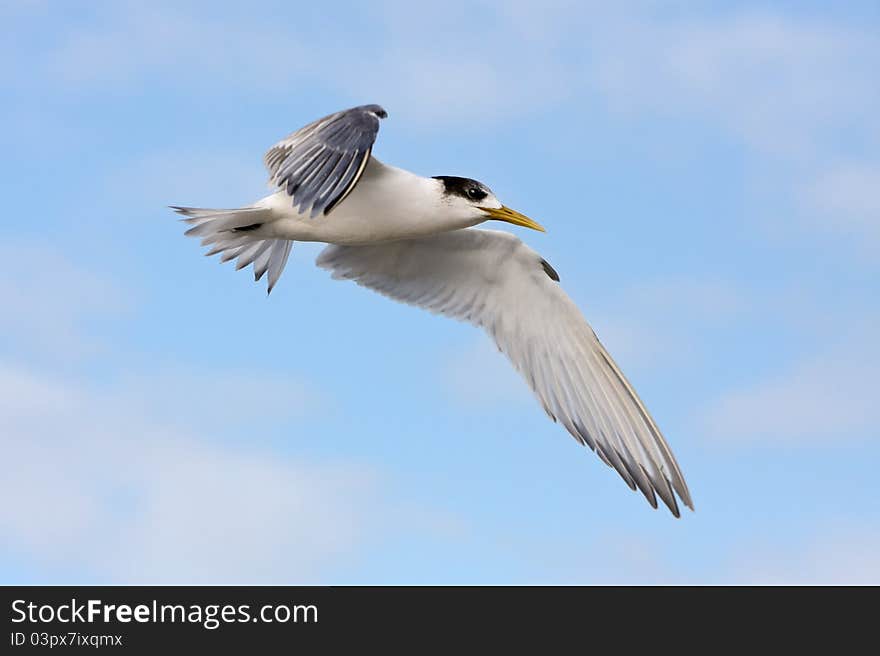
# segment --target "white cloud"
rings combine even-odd
[[[358,74],[347,80],[345,88],[360,96],[375,95],[397,114],[415,123],[429,126],[452,123],[467,125],[495,122],[501,117],[523,116],[555,104],[573,93],[570,81],[575,73],[573,62],[565,56],[558,35],[560,6],[545,7],[542,11],[526,10],[517,4],[470,3],[418,4],[391,0],[376,5],[376,27],[382,47],[358,68]],[[357,59],[358,52],[349,51],[346,57]]]
[[[561,540],[552,536],[495,536],[499,552],[513,553],[531,566],[538,583],[621,585],[875,585],[880,583],[880,532],[874,524],[848,516],[808,518],[805,524],[785,522],[771,528],[760,525],[740,526],[738,530],[718,526],[711,537],[701,519],[705,508],[668,533],[646,524],[624,527],[608,522],[601,532],[584,541]]]
[[[825,526],[821,532],[810,535],[806,541],[796,547],[754,543],[749,545],[735,560],[732,568],[738,581],[745,584],[800,585],[875,585],[880,583],[880,532],[872,528],[848,523],[838,523]]]
[[[741,11],[730,14],[699,18],[650,19],[648,15],[614,17],[591,39],[593,77],[599,95],[612,109],[628,115],[654,115],[684,118],[726,133],[746,147],[753,173],[749,178],[755,189],[765,188],[751,214],[761,219],[754,225],[762,232],[781,232],[786,244],[802,235],[838,234],[842,242],[876,253],[880,222],[876,209],[876,160],[863,162],[864,155],[880,148],[880,88],[875,82],[877,65],[880,61],[880,40],[875,32],[858,25],[779,14]]]
[[[113,353],[110,359],[104,351],[117,347],[93,326],[115,313],[121,301],[115,287],[47,249],[25,244],[14,246],[1,260],[10,267],[5,295],[0,334],[12,352],[0,355],[0,449],[11,466],[0,482],[0,497],[16,500],[0,506],[0,536],[11,555],[20,554],[38,578],[40,571],[61,572],[78,582],[206,582],[319,583],[350,561],[388,525],[389,511],[376,470],[355,463],[297,458],[292,454],[307,417],[326,408],[326,400],[307,384],[285,375],[259,370],[193,368],[183,363],[146,362],[137,352]],[[56,357],[55,351],[83,350],[86,344],[94,349],[88,367]],[[279,433],[291,447],[278,449]],[[41,347],[28,355],[22,345]],[[391,509],[397,521],[409,522]]]
[[[869,29],[771,13],[744,10],[694,18],[680,14],[659,18],[648,3],[619,10],[600,3],[458,2],[429,5],[386,0],[372,4],[368,12],[338,16],[330,33],[319,15],[302,11],[290,19],[258,16],[228,8],[224,15],[171,3],[114,2],[70,25],[59,35],[44,64],[51,76],[78,89],[98,84],[105,88],[137,89],[146,81],[182,86],[214,102],[234,80],[235,89],[284,95],[306,91],[333,91],[387,104],[393,112],[423,125],[481,122],[525,115],[559,105],[562,101],[595,101],[596,91],[614,107],[635,111],[668,111],[715,120],[763,152],[797,154],[831,146],[842,130],[867,132],[877,139],[880,91],[873,82],[880,41]]]
[[[602,92],[618,107],[634,111],[656,110],[702,116],[720,123],[760,151],[798,157],[806,153],[820,155],[844,132],[858,130],[869,135],[877,125],[880,91],[873,82],[880,44],[875,34],[853,26],[838,26],[778,15],[742,13],[699,20],[619,20],[598,35],[596,72]]]
[[[23,242],[6,242],[0,250],[0,296],[3,300],[3,310],[0,314],[0,331],[9,346],[15,347],[16,353],[25,350],[55,359],[74,360],[101,350],[102,344],[93,334],[97,322],[111,320],[125,315],[130,309],[130,295],[112,282],[95,274],[91,270],[75,264],[52,248]]]
[[[827,231],[844,235],[873,254],[880,248],[880,165],[849,164],[836,168],[830,168],[801,191],[802,204],[806,212],[813,216],[817,225]]]
[[[113,3],[61,33],[45,64],[51,76],[79,90],[99,83],[103,88],[134,89],[149,81],[183,87],[212,101],[229,94],[223,90],[235,79],[237,93],[338,92],[366,102],[380,101],[407,121],[425,126],[449,124],[474,125],[527,115],[567,103],[572,107],[602,99],[615,108],[641,113],[656,111],[701,117],[717,123],[763,153],[822,156],[846,133],[879,138],[880,91],[873,82],[880,41],[867,29],[775,14],[738,11],[715,16],[660,18],[644,3],[623,11],[597,3],[549,2],[459,3],[428,5],[389,0],[372,4],[369,12],[340,16],[330,34],[317,15],[300,12],[295,25],[229,10],[224,16],[168,3]],[[369,32],[370,39],[351,36]]]
[[[79,572],[73,577],[79,581],[144,582],[319,582],[326,568],[348,558],[363,538],[378,501],[377,474],[365,468],[344,463],[303,461],[268,449],[279,427],[295,440],[297,420],[322,407],[323,399],[301,381],[267,371],[195,370],[185,365],[140,364],[136,353],[125,353],[124,367],[105,357],[95,359],[103,375],[77,375],[73,355],[99,356],[114,345],[96,330],[97,324],[121,313],[129,305],[118,288],[47,248],[14,243],[0,257],[7,270],[0,280],[4,311],[0,316],[0,334],[12,351],[0,360],[0,448],[11,467],[0,483],[0,496],[13,501],[0,507],[0,538],[38,567]]]
[[[819,353],[796,364],[790,369],[765,378],[751,385],[728,393],[714,402],[704,414],[700,422],[707,433],[717,439],[763,443],[769,445],[795,441],[810,441],[821,444],[846,440],[877,439],[880,422],[880,406],[877,402],[876,383],[877,372],[880,368],[880,345],[877,341],[878,325],[876,321],[868,321],[866,325],[853,327],[838,336]]]
[[[171,84],[189,84],[199,94],[219,82],[242,79],[265,89],[292,75],[301,74],[311,68],[311,54],[300,38],[292,38],[290,27],[272,21],[255,23],[247,18],[221,20],[215,13],[183,8],[172,3],[113,2],[103,5],[99,12],[70,25],[48,56],[47,69],[56,79],[80,89],[96,84],[118,88],[133,88],[146,79],[163,79],[167,75]],[[206,103],[215,99],[206,95]]]
[[[571,93],[569,61],[552,37],[558,20],[532,20],[555,12],[525,13],[491,5],[418,5],[390,0],[373,4],[366,15],[339,16],[331,34],[315,15],[301,12],[290,16],[291,24],[280,18],[268,20],[232,10],[225,16],[167,3],[111,3],[99,13],[67,27],[41,64],[50,77],[76,92],[99,85],[105,90],[123,91],[140,88],[146,82],[186,88],[188,92],[203,94],[209,103],[233,93],[277,94],[283,98],[293,93],[338,92],[366,102],[382,102],[395,114],[421,126],[442,123],[479,123],[505,116],[518,116],[548,105]]]
[[[256,440],[238,446],[213,439],[210,432],[169,428],[168,414],[140,412],[141,406],[160,411],[170,391],[148,387],[124,395],[112,386],[100,387],[2,364],[0,371],[0,442],[6,458],[14,464],[0,482],[0,497],[17,500],[0,507],[0,532],[5,543],[45,568],[62,567],[81,573],[74,577],[81,581],[156,582],[319,582],[329,567],[354,556],[369,530],[368,522],[375,517],[379,488],[375,472],[350,464],[307,462],[265,450]],[[215,383],[211,378],[200,382],[191,377],[189,399]],[[231,404],[227,396],[210,399],[218,407]]]

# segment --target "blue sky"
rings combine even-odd
[[[4,239],[0,247],[0,434],[6,467],[0,485],[0,581],[7,583],[236,582],[323,583],[633,583],[880,582],[880,405],[877,390],[880,271],[880,11],[875,3],[681,3],[481,2],[261,3],[258,10],[241,3],[33,2],[0,5],[0,133]],[[504,202],[548,226],[548,234],[520,233],[559,270],[564,285],[650,406],[684,468],[698,510],[677,521],[651,509],[606,467],[549,421],[513,371],[478,330],[387,301],[313,267],[318,245],[296,244],[283,279],[270,297],[247,275],[202,257],[165,205],[239,206],[265,193],[261,153],[282,135],[330,111],[372,101],[389,110],[375,152],[381,159],[426,175],[464,175],[485,181]]]

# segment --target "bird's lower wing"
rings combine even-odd
[[[646,408],[571,299],[562,291],[555,272],[541,257],[509,233],[475,229],[467,229],[419,239],[360,246],[328,246],[320,255],[316,264],[331,271],[335,279],[349,279],[392,298],[483,327],[529,384],[550,416],[564,425],[574,438],[593,449],[605,463],[614,468],[633,490],[638,488],[655,508],[657,493],[675,516],[679,515],[675,494],[691,509],[692,499],[674,456]]]

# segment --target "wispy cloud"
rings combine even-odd
[[[24,242],[7,246],[0,286],[5,311],[0,316],[0,337],[8,349],[0,357],[0,450],[14,466],[0,483],[0,497],[18,500],[0,507],[0,535],[11,552],[24,555],[39,580],[40,572],[67,571],[70,580],[124,582],[321,581],[326,568],[352,557],[378,514],[380,495],[378,474],[369,468],[343,462],[306,460],[279,452],[272,444],[280,428],[291,442],[303,420],[323,406],[323,398],[304,382],[269,371],[156,363],[129,349],[117,360],[120,342],[96,327],[119,314],[130,303],[118,287],[54,251]],[[72,356],[90,356],[84,364]]]
[[[62,82],[83,89],[94,85],[111,86],[117,89],[133,89],[146,80],[160,81],[168,73],[171,86],[190,84],[195,92],[203,93],[222,80],[230,81],[229,72],[235,70],[235,77],[247,80],[250,86],[269,87],[274,79],[289,79],[310,70],[310,53],[302,39],[291,38],[290,28],[277,23],[250,20],[245,14],[236,22],[221,19],[214,12],[200,11],[198,7],[167,3],[114,2],[101,4],[98,12],[86,11],[79,21],[71,22],[47,57],[45,64],[50,75]]]
[[[876,126],[880,92],[872,82],[880,51],[880,41],[873,32],[849,25],[845,26],[769,14],[739,12],[730,15],[699,19],[673,19],[665,20],[625,19],[614,21],[610,30],[598,35],[596,72],[602,89],[615,106],[631,111],[644,111],[648,108],[664,112],[684,113],[717,121],[758,150],[777,155],[821,154],[834,146],[839,135],[855,129],[869,134]]]
[[[124,290],[118,285],[88,268],[74,263],[51,246],[36,244],[30,241],[7,241],[0,250],[0,297],[3,301],[3,310],[0,314],[0,331],[6,346],[18,354],[29,353],[38,357],[72,361],[102,350],[102,340],[96,335],[107,323],[126,315],[131,309],[131,290]]]
[[[789,585],[793,584],[812,585],[875,585],[880,583],[880,530],[850,522],[837,522],[822,527],[822,531],[808,535],[806,540],[794,548],[764,541],[757,541],[741,548],[742,552],[735,557],[732,568],[738,581],[747,584]]]
[[[809,184],[804,184],[801,190],[801,202],[804,210],[812,217],[819,228],[832,234],[842,236],[872,255],[880,251],[880,164],[870,165],[852,163],[835,168],[830,168]]]
[[[800,532],[785,531],[778,535],[738,536],[698,557],[682,558],[676,547],[677,538],[661,539],[647,531],[611,531],[588,544],[575,545],[539,544],[529,556],[540,560],[546,569],[546,580],[568,583],[581,580],[592,584],[642,585],[699,584],[742,585],[867,585],[880,583],[880,533],[872,527],[843,520],[814,523]],[[550,551],[558,555],[551,562],[540,556]]]
[[[79,581],[148,582],[317,582],[327,567],[353,556],[375,514],[379,497],[377,473],[353,464],[304,461],[263,449],[257,440],[240,447],[214,439],[208,429],[176,429],[160,416],[138,411],[143,405],[173,413],[174,407],[165,407],[165,393],[150,387],[122,394],[112,386],[101,387],[4,364],[0,368],[0,431],[3,453],[17,465],[0,484],[0,495],[19,500],[0,507],[0,532],[5,543],[45,569],[66,568]],[[231,404],[229,396],[211,394],[211,405],[198,411],[202,418]],[[190,398],[215,382],[188,380]]]
[[[701,422],[707,433],[719,439],[770,445],[796,441],[824,444],[830,441],[877,439],[880,414],[876,393],[876,377],[880,362],[880,347],[876,338],[878,325],[875,319],[853,326],[832,338],[825,348],[793,365],[790,369],[767,376],[751,385],[730,392],[715,401],[705,413]]]
[[[244,12],[223,20],[201,3],[105,3],[100,12],[82,12],[58,37],[42,63],[56,80],[81,88],[97,85],[134,89],[147,80],[187,87],[198,95],[213,89],[210,99],[228,96],[230,79],[238,80],[237,88],[285,95],[313,88],[381,100],[412,120],[428,122],[499,120],[557,106],[562,100],[595,100],[595,93],[620,110],[686,113],[717,121],[763,152],[800,154],[830,147],[840,132],[869,129],[875,140],[880,92],[872,82],[880,43],[873,31],[768,12],[732,11],[721,14],[659,18],[645,4],[624,10],[592,3],[462,2],[418,6],[398,0],[385,0],[360,13],[352,8],[334,17],[333,29],[328,29],[323,14],[307,11],[269,21]],[[364,38],[349,38],[360,31]]]
[[[629,115],[683,118],[722,132],[743,146],[758,174],[751,180],[756,189],[768,188],[755,202],[775,204],[772,212],[756,206],[752,214],[780,226],[787,241],[807,233],[845,233],[842,244],[868,240],[872,252],[877,243],[876,214],[869,192],[878,162],[864,154],[876,152],[880,142],[880,88],[873,82],[880,59],[880,42],[875,31],[854,25],[765,12],[744,11],[698,18],[649,19],[645,16],[618,16],[595,34],[593,69],[598,91],[613,110]]]
[[[324,15],[299,11],[286,20],[265,21],[244,11],[234,23],[216,18],[213,11],[199,11],[199,5],[121,2],[104,4],[100,12],[88,13],[65,29],[38,64],[57,82],[78,93],[93,87],[134,93],[145,81],[205,96],[207,102],[244,92],[287,96],[305,91],[324,90],[367,101],[380,101],[415,124],[482,123],[504,116],[518,116],[546,107],[569,94],[570,61],[558,45],[559,21],[538,20],[543,14],[491,4],[417,5],[390,0],[373,4],[368,12],[351,11],[335,17],[330,30]],[[349,38],[352,33],[363,32],[364,38]]]

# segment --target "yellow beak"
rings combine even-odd
[[[488,214],[491,219],[498,220],[539,231],[546,232],[545,228],[530,218],[520,213],[505,206],[499,208],[478,208]]]

